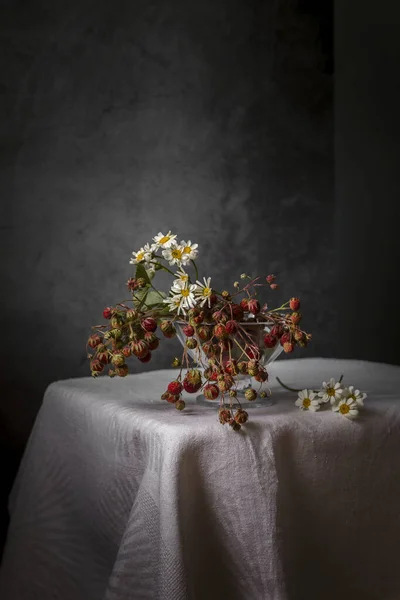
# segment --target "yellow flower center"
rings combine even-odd
[[[160,244],[164,244],[166,243],[170,240],[170,236],[163,236],[159,241]]]
[[[183,249],[183,253],[189,254],[191,252],[191,248],[188,246],[187,246]]]
[[[211,288],[207,287],[203,288],[203,296],[206,297],[210,296],[212,292]]]
[[[144,259],[144,254],[143,252],[139,252],[136,256],[136,260],[141,261]]]
[[[328,388],[327,391],[327,395],[331,397],[334,397],[335,395],[335,389],[333,388]]]
[[[188,275],[180,275],[179,279],[184,282],[187,282],[189,277]]]
[[[311,400],[308,398],[304,398],[303,401],[303,406],[308,409],[311,404]]]
[[[180,259],[182,256],[182,251],[180,249],[176,248],[171,251],[171,256],[176,259]]]
[[[185,297],[189,296],[189,292],[190,293],[188,289],[182,289],[181,291],[181,295]]]
[[[339,408],[340,413],[343,414],[348,414],[350,410],[348,404],[344,403]]]

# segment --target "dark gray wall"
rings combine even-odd
[[[399,286],[400,244],[400,68],[400,38],[398,34],[400,23],[400,6],[393,0],[383,0],[378,8],[375,2],[343,1],[336,4],[335,51],[335,199],[336,208],[335,231],[337,266],[338,352],[341,356],[400,364],[400,325],[397,304]]]
[[[304,300],[305,325],[315,334],[312,346],[296,356],[332,355],[335,337],[334,264],[333,144],[331,95],[332,77],[324,71],[324,60],[317,47],[318,24],[304,3],[233,0],[169,1],[61,1],[54,3],[36,1],[2,3],[2,64],[0,73],[6,119],[2,123],[1,171],[4,207],[2,212],[1,317],[4,398],[0,410],[13,434],[26,437],[47,383],[57,379],[89,375],[84,348],[90,325],[98,323],[104,305],[126,298],[125,282],[130,275],[129,254],[160,230],[172,229],[200,244],[202,272],[230,285],[242,271],[279,274],[282,285],[281,295],[270,296],[271,303],[295,294]],[[148,368],[167,367],[178,348],[177,341],[158,350]]]

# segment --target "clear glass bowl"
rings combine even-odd
[[[245,335],[248,342],[255,346],[258,352],[257,359],[261,366],[265,367],[274,361],[281,353],[284,350],[279,342],[272,348],[266,348],[263,341],[266,334],[270,332],[271,327],[264,323],[250,322],[241,322],[240,325],[245,331]],[[248,375],[240,375],[234,378],[236,382],[235,388],[239,402],[247,408],[254,407],[267,406],[272,404],[271,397],[261,398],[258,396],[255,401],[248,401],[244,394],[246,389],[253,387],[257,392],[268,389],[267,382],[261,384]],[[208,358],[203,350],[199,340],[196,338],[198,342],[198,347],[194,349],[188,349],[188,353],[199,369],[204,369],[208,362]],[[222,360],[236,359],[237,361],[247,359],[240,347],[234,342],[230,352],[223,352],[222,356]],[[184,347],[188,339],[183,332],[183,327],[187,324],[179,321],[175,323],[178,339]],[[215,400],[209,400],[201,393],[196,399],[198,403],[209,406],[218,406],[220,402],[220,396]],[[238,343],[243,347],[243,340],[238,338]]]

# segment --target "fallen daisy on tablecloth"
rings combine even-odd
[[[358,417],[360,409],[364,406],[364,400],[368,395],[351,385],[347,387],[342,387],[343,374],[337,382],[334,378],[330,378],[329,382],[323,381],[319,390],[305,389],[297,389],[286,386],[278,377],[277,379],[278,383],[287,390],[298,393],[298,397],[294,404],[303,411],[315,412],[326,406],[330,406],[333,411],[349,419],[354,419]]]

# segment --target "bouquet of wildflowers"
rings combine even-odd
[[[198,257],[198,244],[187,241],[177,242],[177,236],[170,232],[166,234],[160,233],[132,255],[130,262],[135,268],[134,275],[127,282],[130,298],[104,309],[103,315],[108,324],[96,325],[88,341],[91,372],[94,377],[106,371],[110,377],[124,377],[129,373],[128,360],[132,357],[143,363],[149,362],[160,341],[157,332],[166,338],[178,337],[182,344],[182,356],[174,359],[173,366],[179,369],[176,377],[160,397],[173,405],[179,410],[186,408],[181,392],[195,393],[202,392],[204,399],[218,402],[220,423],[230,425],[236,432],[249,417],[242,406],[242,402],[252,402],[267,395],[263,385],[268,379],[266,365],[273,353],[281,351],[292,353],[296,346],[306,347],[312,336],[300,328],[301,317],[299,298],[292,298],[279,307],[271,309],[259,299],[261,289],[277,290],[278,286],[275,276],[253,277],[244,273],[233,284],[233,290],[218,290],[208,275],[200,277],[196,261]],[[154,283],[158,271],[166,271],[171,277],[171,285],[167,293],[157,288]],[[243,389],[243,379],[257,383]]]

